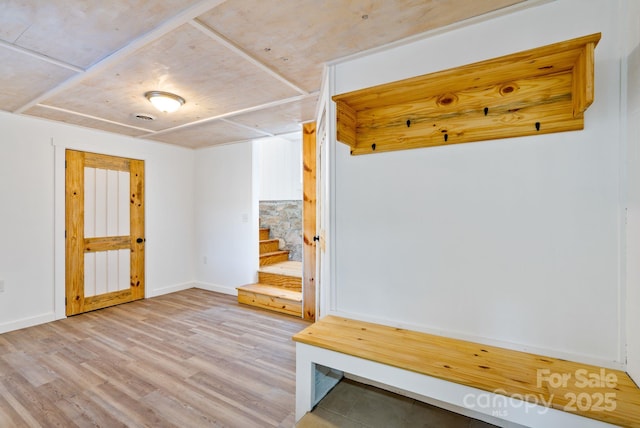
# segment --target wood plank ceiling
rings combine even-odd
[[[324,66],[327,62],[514,5],[525,0],[133,0],[3,0],[0,4],[0,110],[194,148],[299,132],[301,122],[313,120]],[[143,94],[152,90],[168,91],[182,96],[187,102],[177,113],[161,113],[154,110]],[[141,120],[137,115],[153,116],[154,120]]]

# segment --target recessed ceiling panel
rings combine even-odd
[[[34,116],[50,120],[106,131],[135,137],[140,136],[149,132],[149,130],[137,129],[126,127],[92,118],[72,114],[62,111],[51,109],[41,106],[36,105],[25,112],[25,114]]]
[[[232,142],[239,142],[264,137],[262,133],[241,127],[225,121],[213,121],[202,124],[185,128],[155,136],[147,136],[148,139],[179,145],[192,148],[199,148]]]
[[[30,56],[11,50],[0,47],[0,110],[13,111],[24,105],[32,99],[54,87],[76,73],[74,72],[46,62],[40,61]]]
[[[0,36],[3,40],[65,62],[85,68],[125,45],[130,41],[149,31],[179,11],[197,2],[197,0],[120,0],[98,1],[74,0],[41,0],[28,2],[17,0],[0,1]]]
[[[97,75],[91,77],[42,103],[103,118],[134,126],[140,125],[131,116],[136,113],[145,112],[155,115],[158,119],[147,124],[151,129],[160,130],[214,116],[236,111],[293,96],[297,94],[290,88],[208,37],[190,25],[184,25]],[[187,101],[178,111],[170,114],[157,112],[144,97],[144,93],[153,90],[167,91],[181,96]]]
[[[302,100],[273,107],[266,109],[240,115],[229,118],[234,122],[260,129],[275,135],[286,133],[300,131],[299,123],[315,120],[316,104],[318,100],[318,96],[312,96]]]
[[[323,63],[332,60],[385,44],[523,1],[519,0],[484,0],[480,1],[458,0],[441,1],[437,0],[278,0],[275,8],[273,2],[261,0],[236,0],[226,2],[198,18],[245,49],[252,55],[267,64],[309,92],[319,89]]]
[[[33,10],[36,6],[27,4],[24,1],[12,0],[0,2],[0,39],[9,43],[14,43],[19,37],[23,33],[32,25],[34,17]]]

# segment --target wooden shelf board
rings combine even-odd
[[[464,66],[334,96],[337,107],[337,140],[350,146],[352,155],[477,141],[583,129],[583,113],[593,101],[594,85],[594,51],[601,35],[597,33],[591,35]]]

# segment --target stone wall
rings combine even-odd
[[[282,200],[280,201],[259,201],[260,228],[270,228],[270,236],[273,240],[277,238],[284,241],[284,245],[281,245],[281,249],[290,250],[289,259],[295,261],[302,261],[302,200]]]

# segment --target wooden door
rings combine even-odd
[[[144,298],[145,274],[144,269],[145,247],[144,220],[144,161],[76,151],[66,150],[66,315],[68,316]]]
[[[303,287],[302,291],[303,305],[303,318],[308,320],[315,321],[316,317],[316,283],[315,279],[316,271],[316,244],[317,240],[316,235],[316,129],[315,122],[303,124],[303,241],[304,245],[303,250]]]

